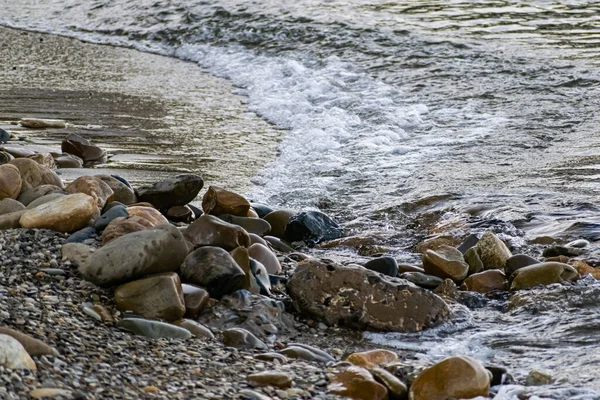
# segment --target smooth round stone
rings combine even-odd
[[[225,346],[234,347],[240,349],[261,349],[265,350],[268,348],[267,345],[250,332],[244,329],[240,328],[231,328],[223,331],[223,342]]]
[[[575,268],[567,264],[556,262],[545,262],[521,268],[514,273],[510,287],[510,291],[528,289],[538,286],[543,285],[548,285],[565,281],[573,281],[579,279],[579,274]]]
[[[246,379],[249,385],[256,387],[269,386],[273,386],[281,388],[287,388],[291,387],[292,383],[292,377],[284,372],[274,371],[260,371],[262,372],[255,373],[248,375]]]
[[[521,268],[532,265],[540,263],[540,261],[530,256],[523,254],[517,254],[507,259],[505,269],[505,275],[510,278],[514,272]]]
[[[220,299],[224,295],[231,293],[243,288],[246,281],[244,272],[228,252],[221,248],[210,246],[205,246],[198,249],[189,254],[181,266],[179,271],[183,282],[193,283],[205,288],[209,292],[211,297]]]
[[[260,290],[260,294],[267,296],[271,296],[271,286],[270,277],[264,265],[256,260],[249,257],[250,269]]]
[[[18,201],[14,199],[8,198],[4,198],[6,199],[0,200],[0,215],[9,214],[9,213],[21,211],[26,209],[26,208],[23,204]]]
[[[24,348],[27,353],[31,356],[37,356],[48,355],[57,356],[58,352],[53,348],[42,341],[24,333],[15,330],[10,328],[4,327],[0,327],[0,334],[10,336],[18,341]]]
[[[61,232],[74,232],[86,226],[89,222],[99,211],[95,199],[83,193],[76,193],[78,194],[65,195],[57,199],[29,210],[22,215],[20,221],[21,226],[25,228],[49,229]]]
[[[48,275],[53,276],[55,276],[66,275],[66,271],[62,269],[56,268],[45,268],[41,270],[41,271]]]
[[[44,204],[52,202],[66,196],[66,194],[60,193],[56,192],[58,193],[51,193],[40,197],[32,201],[26,208],[27,210],[31,210],[36,208]]]
[[[280,273],[282,269],[280,264],[277,258],[273,252],[269,248],[264,246],[260,244],[252,244],[248,249],[249,256],[264,265],[266,269],[269,274],[276,274]]]
[[[262,236],[269,232],[271,228],[270,224],[266,221],[262,219],[253,218],[236,216],[227,214],[222,214],[217,216],[222,220],[229,223],[240,226],[245,229],[249,233],[253,233],[257,235]]]
[[[41,389],[36,389],[29,392],[29,396],[34,399],[66,398],[72,398],[72,391],[64,389],[56,388],[39,388]]]
[[[129,331],[135,334],[155,339],[165,338],[176,339],[188,339],[192,337],[192,334],[186,329],[170,324],[162,322],[137,318],[129,318],[125,319],[121,319],[116,325],[118,327]]]
[[[387,276],[396,277],[398,273],[398,265],[396,260],[392,257],[386,257],[380,257],[369,261],[363,266],[367,269],[387,275]]]
[[[202,207],[205,213],[214,215],[229,214],[244,217],[246,217],[250,208],[250,203],[242,196],[234,192],[215,186],[210,186],[204,195],[202,201]]]
[[[270,236],[274,236],[281,239],[282,238],[288,223],[289,219],[296,214],[294,211],[288,210],[278,210],[270,213],[264,217],[264,220],[268,222],[271,226],[271,229],[269,233]]]
[[[18,168],[13,165],[9,164],[2,164],[0,167],[0,200],[5,199],[17,199],[21,190],[22,186],[22,181],[20,172]]]
[[[283,253],[291,253],[295,251],[295,249],[290,245],[286,242],[276,237],[267,235],[268,236],[264,236],[264,240],[274,249]],[[268,247],[266,244],[264,245]]]
[[[495,291],[502,291],[506,290],[506,278],[504,273],[499,270],[487,270],[470,276],[463,282],[461,289],[480,293],[484,294]]]
[[[253,233],[249,233],[250,241],[251,239],[251,244],[255,244],[256,243],[264,245],[266,247],[268,247],[268,245],[266,241],[261,237],[260,236]]]
[[[398,277],[409,281],[421,287],[430,289],[434,289],[443,284],[444,280],[441,278],[432,275],[428,275],[420,272],[406,272],[399,275]]]
[[[263,218],[274,210],[272,208],[264,204],[260,203],[250,203],[251,208],[255,211],[259,218]]]
[[[95,220],[94,225],[95,230],[101,232],[108,226],[110,222],[119,217],[123,217],[125,218],[129,216],[127,209],[124,205],[117,205],[112,207]]]
[[[203,215],[187,227],[183,234],[186,239],[196,247],[205,246],[214,246],[230,251],[240,246],[245,247],[250,247],[250,239],[247,232],[239,226],[228,223],[223,221],[218,218],[211,215]]]
[[[16,147],[2,146],[0,149],[5,152],[8,153],[15,158],[23,158],[31,156],[36,154],[36,152],[27,148],[23,147]]]
[[[324,351],[320,349],[301,343],[288,343],[288,349],[293,347],[302,348],[310,352],[315,361],[323,362],[327,362],[336,361],[333,357]],[[284,355],[285,353],[282,351]]]
[[[443,245],[434,250],[426,250],[423,256],[423,266],[426,274],[427,274],[439,277],[443,279],[449,278],[457,282],[462,281],[467,275],[469,266],[464,260],[462,253],[453,247]]]
[[[443,400],[452,398],[461,399],[471,399],[480,396],[487,398],[490,387],[490,377],[487,371],[479,361],[467,356],[451,356],[422,371],[412,385],[410,389],[409,398],[413,400]]]
[[[38,186],[47,184],[56,186],[62,189],[64,185],[60,177],[55,172],[48,168],[41,165],[35,161],[28,158],[16,158],[5,165],[15,165],[19,170],[22,181],[22,186],[21,191],[25,191]]]
[[[193,320],[187,319],[181,319],[172,323],[175,325],[181,327],[190,331],[194,337],[203,338],[214,339],[215,337],[211,330],[205,326]]]

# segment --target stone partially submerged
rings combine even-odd
[[[438,296],[403,279],[387,277],[359,266],[344,266],[330,262],[311,259],[300,264],[288,282],[288,290],[295,306],[299,311],[323,320],[328,324],[340,324],[362,329],[383,331],[416,332],[436,325],[448,317],[449,311],[447,304]]]

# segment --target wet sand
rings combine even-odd
[[[72,38],[0,28],[0,51],[3,67],[0,71],[0,126],[26,141],[11,140],[10,146],[25,145],[37,150],[59,151],[61,141],[68,133],[76,133],[107,149],[110,157],[106,164],[97,166],[97,173],[116,172],[137,185],[155,181],[162,175],[188,172],[201,174],[206,182],[244,192],[251,186],[250,180],[274,158],[280,133],[269,124],[246,109],[243,97],[232,94],[233,88],[229,82],[206,74],[194,63],[128,49],[85,43]],[[69,123],[65,129],[30,130],[19,127],[15,123],[23,117],[64,119]],[[63,180],[92,172],[76,170],[60,170]]]

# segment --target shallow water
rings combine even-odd
[[[298,0],[293,2],[220,1],[216,6],[212,2],[173,0],[127,0],[64,1],[1,0],[0,24],[69,35],[93,41],[125,45],[197,62],[204,71],[229,79],[247,100],[247,108],[283,131],[277,159],[255,177],[249,196],[275,205],[295,208],[318,207],[340,219],[349,232],[369,230],[398,257],[412,261],[411,246],[432,232],[494,230],[519,250],[537,251],[526,240],[549,235],[569,240],[582,237],[598,241],[600,229],[597,200],[600,175],[599,97],[600,7],[593,1],[417,1],[383,2]],[[595,389],[600,373],[589,367],[595,362],[593,321],[599,311],[591,304],[584,308],[555,309],[536,314],[532,309],[514,315],[490,306],[467,313],[469,322],[445,332],[439,330],[415,336],[384,337],[387,343],[416,342],[426,358],[465,351],[506,366],[520,379],[532,368],[548,369],[558,378],[556,385],[532,390],[542,398],[600,398],[585,388]],[[516,398],[519,388],[506,388],[499,398]],[[192,170],[195,158],[182,158],[177,164]],[[138,158],[122,155],[114,163],[139,162]],[[557,287],[543,293],[563,293]],[[185,151],[194,152],[193,140]]]

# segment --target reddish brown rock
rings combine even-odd
[[[202,204],[203,211],[207,214],[215,215],[228,214],[238,216],[247,216],[250,209],[250,203],[243,196],[216,186],[210,186],[203,197]]]
[[[485,294],[494,291],[502,291],[506,290],[507,286],[506,278],[503,272],[499,270],[487,270],[470,276],[463,282],[461,289]]]
[[[363,329],[386,331],[416,332],[438,324],[447,318],[449,314],[448,306],[440,297],[405,280],[385,276],[358,266],[344,266],[327,261],[309,259],[299,264],[286,286],[296,308],[307,315],[322,319],[329,325],[342,324]]]
[[[172,321],[180,319],[184,316],[186,310],[179,276],[175,273],[170,272],[156,275],[124,284],[116,288],[114,295],[117,308],[122,311],[131,311],[149,318],[163,319],[167,321]]]
[[[600,278],[600,269],[591,267],[591,266],[584,261],[580,260],[574,260],[572,264],[580,275],[583,276],[587,274],[589,274],[598,281]]]
[[[122,217],[118,217],[111,221],[102,233],[102,244],[105,245],[116,239],[129,233],[131,233],[150,229],[154,226],[146,219],[139,216],[127,217],[129,218]]]
[[[471,399],[480,396],[487,398],[490,386],[490,378],[487,371],[480,362],[467,356],[454,356],[445,359],[429,368],[422,371],[412,385],[409,394],[411,400],[433,400],[462,399]]]
[[[250,246],[250,238],[247,232],[241,227],[223,221],[216,217],[209,215],[203,215],[191,224],[188,227],[184,232],[184,237],[196,247],[203,246],[214,246],[222,248],[229,251],[241,246],[246,248]]]
[[[81,176],[66,186],[66,192],[71,194],[78,193],[83,193],[88,195],[95,199],[99,209],[103,208],[107,201],[114,193],[110,186],[100,179],[94,176]]]
[[[369,371],[363,368],[356,366],[351,366],[333,378],[327,389],[330,393],[358,400],[388,400],[388,390],[382,385],[375,381],[373,377]]]

